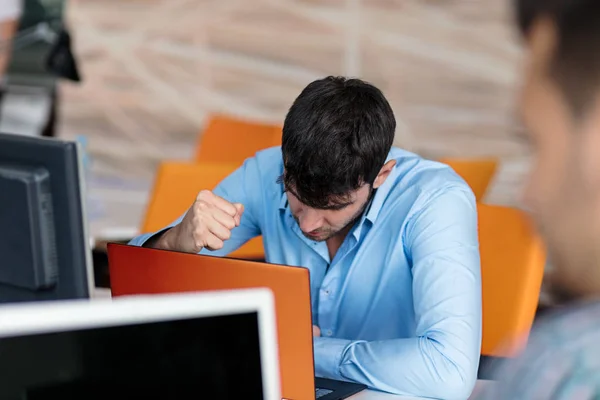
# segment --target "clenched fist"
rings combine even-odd
[[[218,250],[224,246],[224,242],[231,237],[231,232],[235,227],[239,226],[244,209],[243,205],[239,203],[231,203],[208,190],[203,190],[198,195],[194,203],[187,212],[181,222],[166,232],[159,240],[157,247],[183,252],[197,253],[204,248],[211,250]]]

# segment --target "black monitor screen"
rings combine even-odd
[[[7,303],[89,298],[91,285],[91,256],[82,199],[83,182],[79,165],[79,156],[76,143],[42,138],[0,133],[0,254],[2,258],[0,265],[0,303]]]
[[[231,315],[113,327],[99,328],[0,339],[0,400],[95,399],[229,399],[262,399],[262,380],[257,313]]]

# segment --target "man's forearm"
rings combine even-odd
[[[363,341],[354,341],[319,337],[314,339],[315,359],[315,371],[317,376],[333,379],[352,381],[365,384],[372,388],[396,394],[449,399],[468,399],[476,381],[478,362],[478,357],[469,359],[458,349],[453,349],[449,343],[441,343],[437,340],[422,337],[371,342]]]
[[[159,249],[162,250],[171,250],[174,248],[171,244],[173,232],[173,228],[168,228],[164,230],[155,234],[146,240],[142,245],[142,247]]]
[[[129,242],[130,245],[165,250],[175,250],[173,237],[174,233],[174,227],[168,227],[158,232],[145,234],[137,236]]]

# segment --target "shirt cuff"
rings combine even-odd
[[[341,374],[340,368],[343,357],[346,350],[352,341],[343,339],[316,337],[314,341],[315,375],[318,377],[337,380],[347,380]]]
[[[154,233],[143,234],[136,237],[131,240],[128,244],[130,245],[142,247],[151,239],[159,236],[168,230],[172,227],[168,227]]]

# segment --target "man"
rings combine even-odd
[[[526,190],[525,198],[546,241],[554,269],[551,280],[554,291],[566,306],[537,326],[522,357],[501,367],[501,381],[482,397],[486,399],[596,399],[600,397],[600,303],[595,300],[600,294],[600,163],[600,12],[599,0],[516,0],[518,19],[527,46],[527,64],[521,106],[523,119],[535,151],[535,161]]]
[[[282,147],[261,151],[220,184],[214,192],[202,191],[187,213],[168,230],[134,239],[134,244],[194,253],[225,255],[257,235],[263,234],[267,262],[305,267],[310,270],[313,319],[315,326],[315,367],[318,376],[360,382],[384,391],[437,398],[466,399],[475,384],[480,351],[481,293],[476,206],[472,191],[450,168],[392,147],[396,123],[391,107],[379,89],[358,79],[329,77],[310,83],[294,102],[284,122]]]

